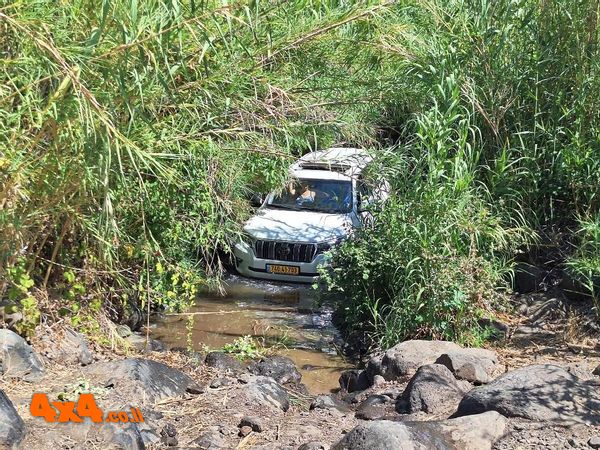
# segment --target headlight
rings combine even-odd
[[[344,238],[342,237],[336,237],[336,238],[326,241],[319,243],[317,243],[317,254],[320,254],[326,252],[330,250],[341,243],[342,242]]]

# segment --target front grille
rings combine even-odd
[[[256,240],[254,247],[255,254],[257,258],[294,262],[302,262],[307,263],[313,260],[317,251],[317,245],[313,243],[293,243],[265,240]]]

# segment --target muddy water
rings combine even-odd
[[[310,286],[275,284],[251,280],[231,275],[225,282],[225,295],[201,293],[189,314],[168,315],[157,322],[153,335],[171,347],[187,347],[189,343],[197,350],[218,349],[242,336],[251,335],[274,353],[286,356],[293,360],[302,374],[302,380],[313,394],[329,392],[337,388],[340,372],[350,366],[337,354],[336,347],[340,337],[331,322],[331,309],[327,307],[316,308],[315,303],[315,293]]]

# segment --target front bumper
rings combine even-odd
[[[241,274],[248,277],[277,281],[311,283],[317,282],[319,277],[318,267],[328,265],[328,258],[323,254],[318,254],[311,263],[294,262],[257,258],[249,245],[244,242],[240,242],[235,245],[234,249],[235,263],[237,271]],[[300,275],[290,275],[269,273],[266,268],[268,264],[286,265],[299,267]]]

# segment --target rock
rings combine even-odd
[[[341,389],[349,393],[359,391],[365,390],[369,388],[371,384],[366,372],[362,370],[352,369],[354,370],[347,370],[342,373],[339,379],[339,382]]]
[[[389,381],[408,376],[414,374],[419,367],[426,364],[432,364],[443,354],[448,352],[461,350],[461,347],[454,343],[446,341],[410,340],[400,343],[389,349],[381,356],[372,358],[367,365],[366,370],[369,380],[373,380],[375,375],[381,375],[385,380]]]
[[[1,371],[3,375],[9,378],[18,378],[30,382],[35,382],[43,377],[45,370],[42,361],[29,344],[21,337],[12,331],[5,329],[0,329],[0,357]]]
[[[596,376],[600,376],[600,365],[598,365],[592,372],[592,374]]]
[[[130,389],[142,399],[152,402],[167,397],[172,397],[190,393],[201,392],[202,388],[193,381],[189,376],[178,370],[156,361],[134,358],[117,361],[98,363],[86,367],[86,373],[95,376],[104,387],[114,387],[122,391]]]
[[[13,404],[6,395],[3,390],[0,390],[0,448],[8,448],[17,447],[25,435],[26,431],[24,422],[17,412]]]
[[[160,433],[162,443],[168,446],[178,446],[177,431],[174,425],[168,422],[162,429]]]
[[[325,445],[319,442],[315,441],[310,441],[312,442],[305,443],[298,447],[298,450],[326,450],[326,449]]]
[[[93,362],[92,354],[90,353],[86,339],[79,333],[71,329],[65,329],[63,334],[58,338],[54,335],[44,336],[41,343],[46,346],[45,356],[63,364],[76,364],[87,365]]]
[[[380,375],[375,375],[373,379],[373,387],[376,388],[383,386],[386,382],[386,380]]]
[[[231,384],[229,379],[225,378],[217,378],[213,380],[212,380],[210,384],[210,388],[215,389],[225,386],[227,386]]]
[[[343,439],[332,447],[332,450],[423,450],[435,449],[489,450],[495,441],[503,435],[506,427],[506,418],[495,412],[486,413],[461,418],[440,421],[422,422],[408,422],[376,421],[359,425],[345,435]]]
[[[310,410],[319,409],[336,409],[341,412],[346,413],[351,409],[346,404],[338,399],[331,395],[324,395],[318,395],[312,402],[310,406]]]
[[[160,341],[150,338],[147,339],[145,335],[134,333],[123,339],[127,343],[136,350],[140,352],[153,351],[165,351],[164,345]]]
[[[387,403],[391,400],[390,398],[382,395],[370,395],[366,400],[361,403],[357,409],[355,416],[356,418],[364,420],[375,420],[383,418],[387,412],[385,405]]]
[[[123,424],[103,423],[95,433],[97,433],[95,440],[103,442],[105,445],[101,446],[101,448],[115,448],[125,450],[144,450],[145,446],[140,432],[136,424],[132,423]],[[88,438],[91,436],[88,433]]]
[[[241,437],[245,437],[253,431],[251,427],[249,426],[243,426],[240,428],[239,435]]]
[[[243,371],[243,367],[240,361],[229,355],[225,353],[221,352],[211,352],[206,355],[205,362],[207,366],[215,368],[219,370],[226,371],[234,373],[238,373]]]
[[[291,383],[296,384],[300,383],[302,377],[295,365],[293,361],[289,358],[281,356],[271,356],[273,357],[264,358],[257,362],[251,364],[248,368],[249,372],[258,375],[271,377],[281,384]]]
[[[457,351],[452,351],[441,355],[434,363],[441,364],[447,367],[453,373],[456,378],[478,384],[483,384],[491,381],[493,375],[498,369],[498,358],[494,351],[483,349],[468,348]]]
[[[396,406],[397,412],[410,414],[420,412],[431,413],[435,414],[454,411],[461,400],[465,392],[459,385],[453,375],[447,367],[439,364],[422,365],[410,381],[402,394],[398,399]]]
[[[262,420],[257,417],[247,416],[243,418],[237,428],[241,428],[245,426],[249,426],[252,430],[252,431],[260,433],[261,432],[265,429]]]
[[[287,411],[290,405],[289,397],[286,391],[272,378],[263,376],[254,376],[247,384],[242,386],[242,391],[249,399],[258,403],[264,405]]]
[[[521,294],[533,292],[538,290],[548,272],[543,269],[533,265],[521,262],[515,265],[514,272],[514,289]]]
[[[203,434],[192,443],[197,446],[197,448],[204,450],[219,450],[227,448],[226,444],[225,439],[222,434],[217,431],[210,431]]]
[[[589,447],[593,448],[594,449],[600,449],[600,435],[598,436],[594,436],[589,439],[587,443]]]
[[[459,404],[456,416],[461,416],[489,411],[497,411],[508,417],[520,417],[532,420],[565,422],[569,421],[589,423],[600,423],[600,395],[595,387],[581,380],[560,367],[548,364],[542,364],[523,367],[506,373],[484,386],[477,387],[468,392]]]
[[[127,325],[121,324],[122,325],[117,325],[115,329],[116,333],[122,338],[125,338],[131,335],[132,333],[131,329]]]

